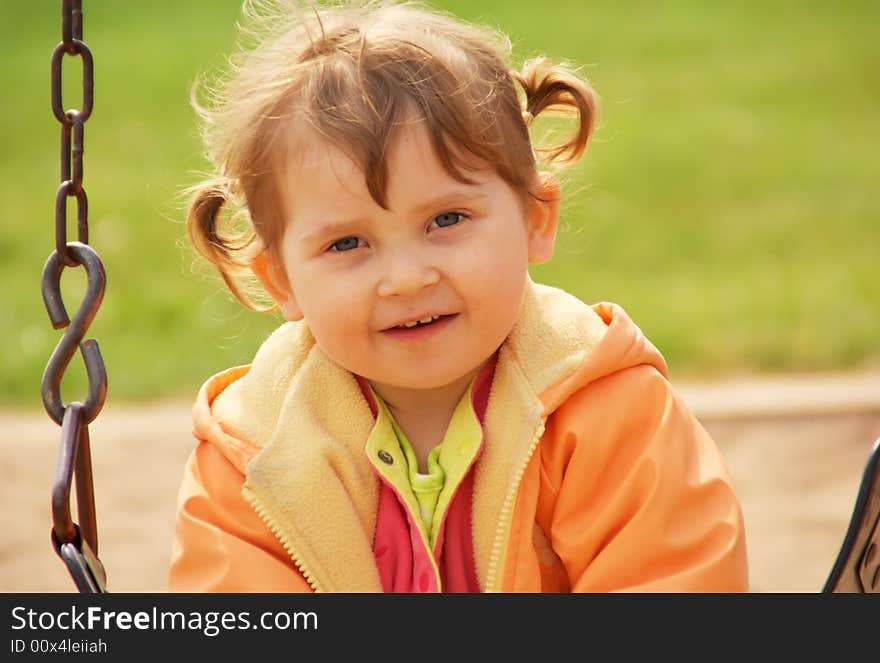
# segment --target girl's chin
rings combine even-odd
[[[378,375],[374,378],[366,378],[370,383],[380,388],[419,391],[429,391],[445,389],[458,386],[463,388],[474,378],[484,364],[485,360],[472,369],[461,368],[461,371],[450,372],[448,364],[442,371],[431,372],[415,370],[410,374],[397,373],[393,374]]]

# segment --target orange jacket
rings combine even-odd
[[[486,444],[473,469],[472,523],[475,569],[481,590],[494,592],[611,591],[735,592],[749,590],[742,512],[719,451],[669,383],[664,358],[617,305],[605,303],[590,307],[560,290],[529,283],[519,321],[499,351],[484,423]],[[181,487],[169,579],[170,591],[278,592],[291,591],[382,591],[372,551],[380,484],[363,450],[374,419],[354,376],[332,362],[319,349],[304,323],[285,323],[263,344],[251,365],[226,370],[205,382],[194,407],[194,435],[199,441],[187,463]]]

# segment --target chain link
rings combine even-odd
[[[83,339],[102,302],[106,283],[104,267],[98,255],[88,244],[88,200],[83,183],[84,127],[92,112],[94,93],[94,68],[92,53],[83,41],[82,0],[62,0],[62,40],[54,49],[51,59],[51,110],[61,126],[60,153],[60,183],[55,196],[55,247],[43,269],[41,286],[44,303],[54,328],[65,330],[46,366],[41,385],[42,398],[47,413],[62,428],[58,462],[52,496],[52,542],[80,592],[106,592],[106,579],[103,567],[97,556],[98,547],[88,425],[96,418],[104,403],[107,389],[106,369],[97,343],[94,339]],[[85,403],[75,401],[65,405],[61,399],[60,387],[65,372],[78,347],[82,355],[88,379],[88,393]],[[62,63],[66,55],[82,58],[82,108],[64,110],[62,100]],[[61,277],[65,268],[83,266],[87,276],[86,292],[71,324],[60,290]],[[77,241],[67,241],[67,204],[69,198],[75,198],[77,205]],[[76,481],[76,496],[79,524],[73,522],[70,510],[71,486]]]

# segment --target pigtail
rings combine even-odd
[[[578,129],[568,141],[549,147],[536,147],[536,152],[542,153],[547,164],[565,164],[577,161],[582,155],[593,133],[598,120],[599,108],[599,98],[587,82],[579,77],[574,71],[564,64],[553,64],[548,59],[541,57],[525,62],[521,72],[511,72],[511,76],[521,85],[525,93],[525,107],[523,111],[523,118],[527,127],[540,114],[577,117]]]
[[[232,216],[233,228],[220,228],[225,205],[235,201],[235,191],[228,179],[219,177],[204,181],[190,190],[191,197],[187,217],[187,231],[191,244],[200,255],[216,267],[224,282],[237,299],[249,309],[260,312],[270,311],[277,307],[257,305],[242,282],[243,277],[250,273],[249,265],[260,244],[256,233],[250,222],[242,223],[247,212],[242,210]]]

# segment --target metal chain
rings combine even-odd
[[[96,418],[104,403],[107,389],[106,369],[97,343],[94,339],[83,339],[102,302],[106,281],[104,267],[98,255],[88,244],[88,200],[83,183],[84,125],[92,113],[94,83],[92,53],[83,41],[82,0],[62,0],[62,40],[54,49],[51,60],[51,102],[53,114],[61,125],[60,184],[55,197],[55,248],[45,264],[42,275],[42,294],[53,328],[65,330],[43,373],[41,390],[44,407],[51,418],[62,427],[61,440],[52,495],[52,542],[80,592],[106,592],[106,575],[97,555],[98,547],[88,425]],[[78,347],[83,358],[88,379],[88,394],[84,404],[76,400],[65,406],[59,393],[63,376]],[[62,102],[62,63],[65,55],[82,58],[82,108],[64,110]],[[86,292],[71,324],[60,290],[60,279],[65,268],[83,266],[87,276]],[[67,240],[67,204],[69,198],[77,198],[77,241]],[[70,508],[71,487],[75,477],[78,523],[73,522]]]

